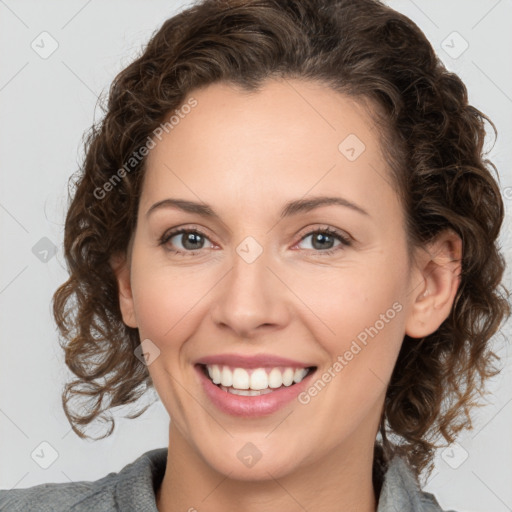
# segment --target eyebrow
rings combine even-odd
[[[370,217],[369,213],[361,207],[354,203],[342,197],[317,196],[313,198],[293,200],[285,204],[280,214],[280,218],[288,217],[307,212],[323,206],[336,205],[346,207],[366,216]],[[146,217],[156,210],[161,208],[168,207],[175,208],[188,213],[197,214],[204,217],[215,219],[221,221],[220,216],[207,204],[181,199],[175,199],[167,198],[153,204],[146,213]]]

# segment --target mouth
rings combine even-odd
[[[223,392],[245,397],[253,397],[267,394],[278,393],[282,390],[295,387],[316,371],[316,366],[303,367],[279,366],[269,366],[257,368],[250,368],[234,367],[226,365],[214,364],[202,364],[200,363],[195,365],[209,381]]]

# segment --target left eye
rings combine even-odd
[[[304,236],[301,241],[305,240],[310,237],[312,237],[312,245],[314,249],[321,249],[317,252],[331,253],[337,250],[342,246],[350,246],[350,240],[337,231],[330,229],[320,229],[309,233]],[[336,239],[340,242],[338,245],[333,248],[332,245]]]

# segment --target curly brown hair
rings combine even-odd
[[[407,458],[417,475],[432,463],[436,440],[442,435],[450,444],[461,429],[471,427],[470,409],[477,404],[477,393],[482,397],[483,381],[498,372],[492,361],[499,358],[490,348],[490,340],[510,312],[507,289],[501,284],[505,263],[497,242],[504,215],[496,168],[483,154],[486,120],[497,133],[491,119],[469,104],[466,87],[458,76],[446,70],[421,30],[410,19],[375,0],[203,0],[165,21],[136,59],[116,76],[111,86],[104,118],[91,128],[85,140],[85,160],[70,191],[72,197],[65,222],[64,248],[70,277],[54,294],[53,312],[61,334],[66,364],[78,379],[67,384],[62,394],[63,408],[75,432],[82,438],[89,437],[78,428],[98,419],[110,421],[109,436],[116,425],[108,409],[136,402],[153,385],[147,368],[133,353],[141,342],[138,331],[123,324],[118,298],[118,287],[111,263],[112,256],[126,254],[136,223],[145,159],[132,161],[170,113],[175,112],[192,90],[221,81],[255,92],[269,78],[297,78],[319,82],[343,94],[372,105],[376,123],[382,123],[381,143],[406,215],[409,248],[423,246],[448,227],[461,236],[463,250],[461,280],[450,315],[434,333],[419,340],[405,336],[388,388],[375,453],[382,468],[396,452]],[[134,418],[143,413],[148,406],[127,417]]]

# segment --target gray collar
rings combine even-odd
[[[395,456],[390,462],[386,471],[379,499],[377,512],[443,512],[434,495],[421,491],[419,484],[412,470],[404,459]]]

